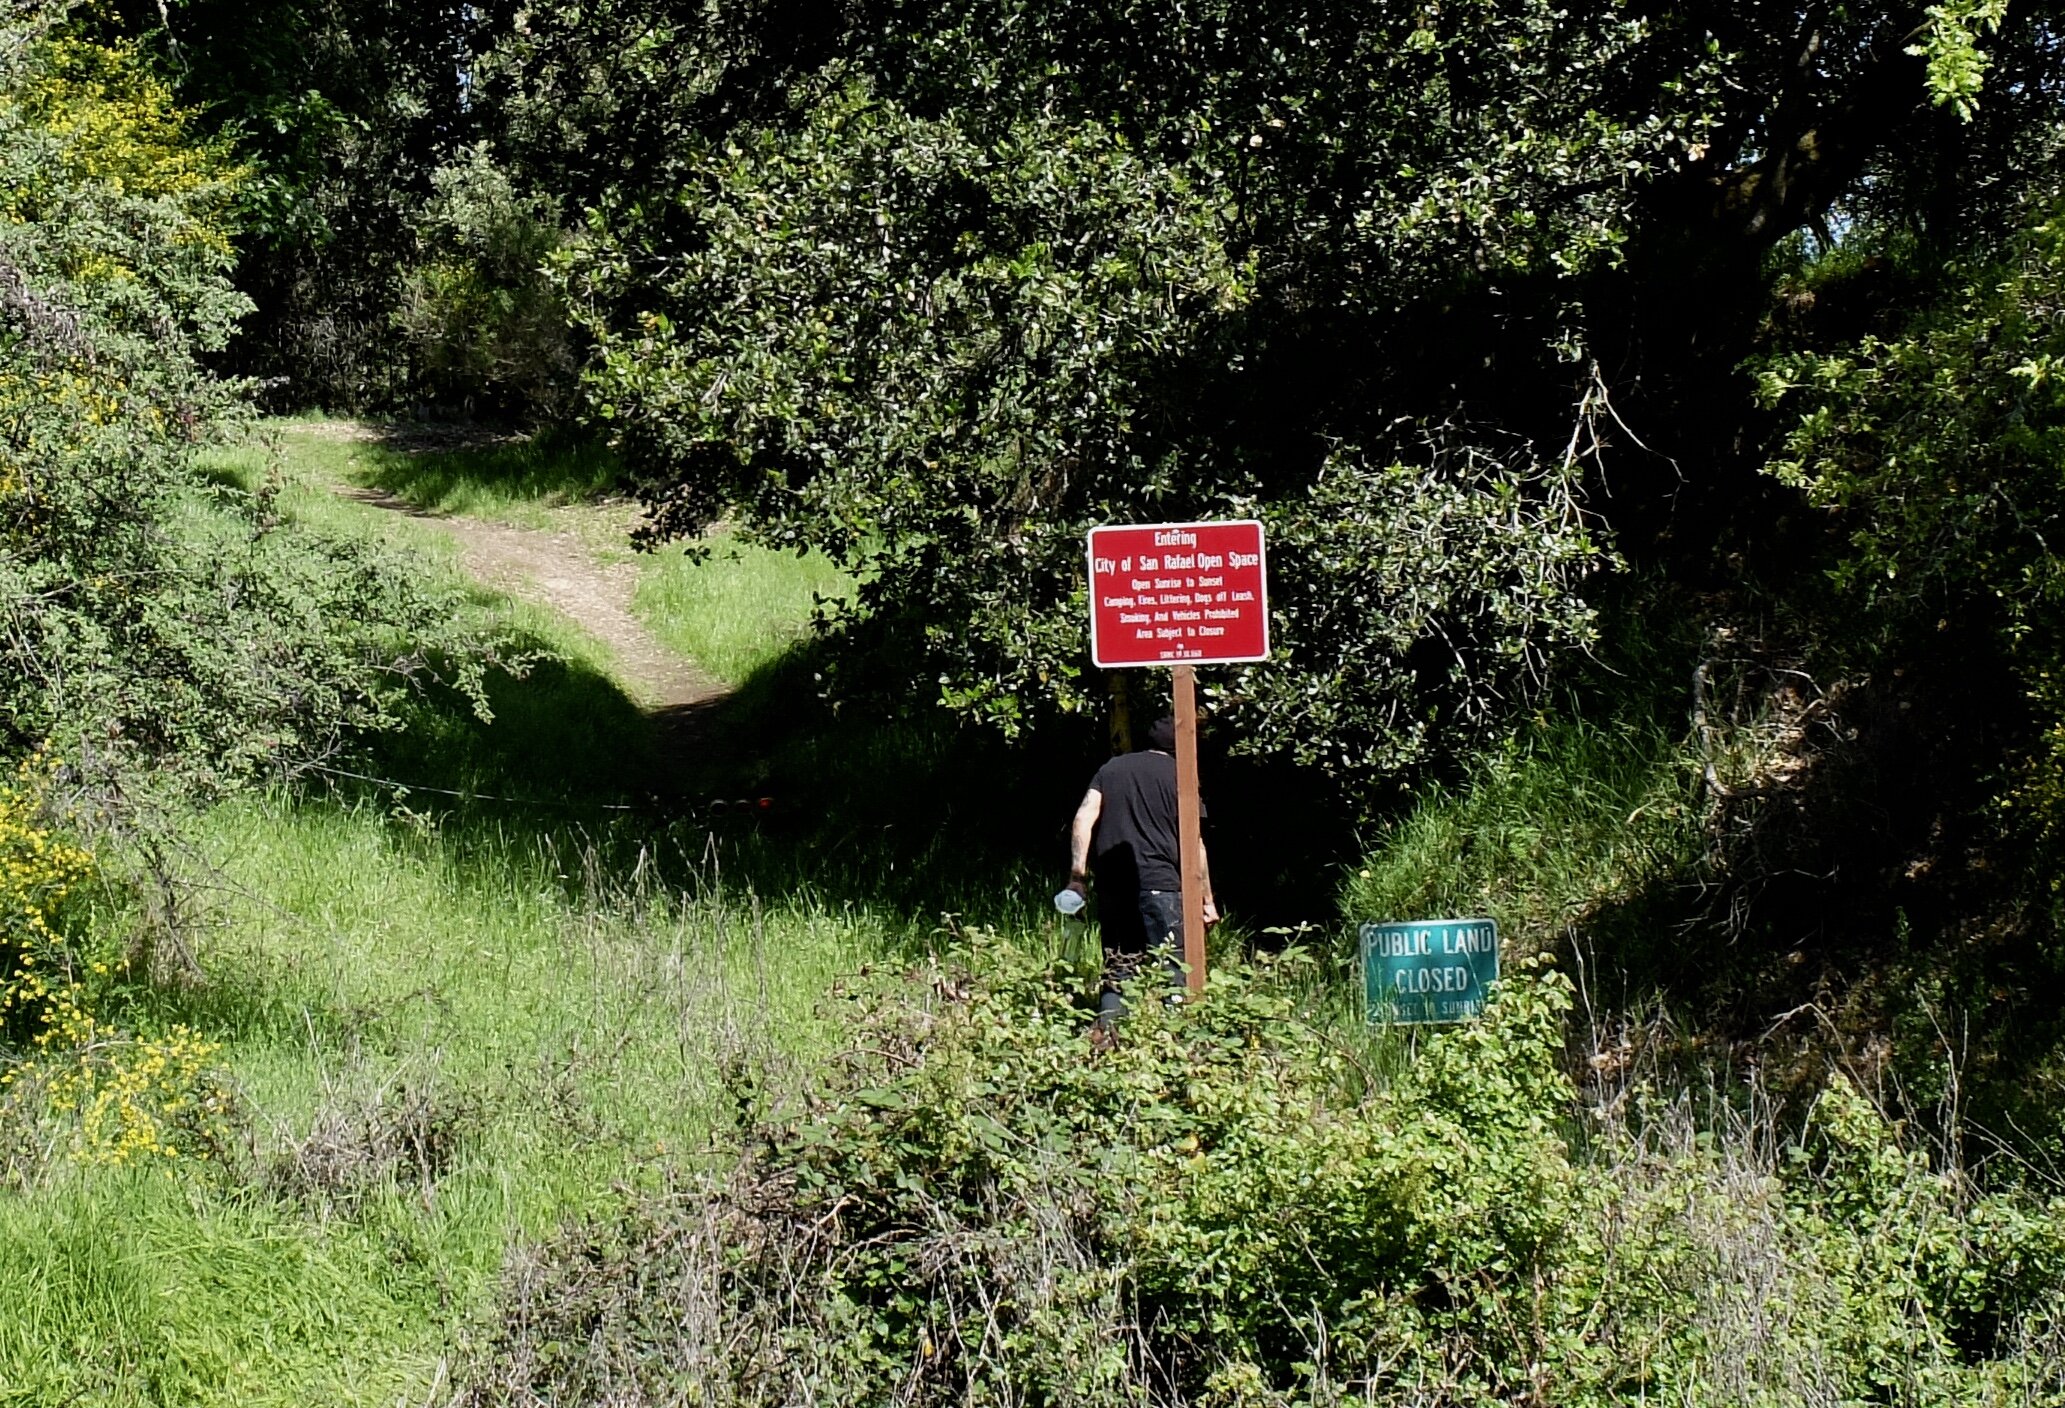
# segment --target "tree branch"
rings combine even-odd
[[[1903,120],[1925,103],[1925,60],[1909,52],[1918,30],[1876,45],[1855,83],[1836,102],[1813,108],[1782,99],[1766,153],[1749,164],[1699,176],[1708,188],[1705,218],[1726,235],[1760,248],[1819,220]]]

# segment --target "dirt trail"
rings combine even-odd
[[[355,501],[405,514],[448,535],[459,544],[466,572],[486,584],[560,613],[609,646],[621,667],[625,683],[646,709],[662,722],[682,721],[727,694],[730,688],[692,661],[663,645],[634,615],[631,607],[639,573],[634,562],[599,562],[591,548],[572,534],[424,511],[385,491],[339,484],[336,492]],[[383,444],[406,453],[454,448],[463,443],[448,434],[432,437],[404,428],[393,429],[335,420],[295,428],[295,433]]]

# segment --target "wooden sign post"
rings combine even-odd
[[[1174,667],[1173,678],[1184,961],[1186,965],[1188,990],[1194,995],[1202,993],[1205,974],[1205,929],[1202,894],[1204,874],[1201,832],[1201,799],[1197,753],[1197,730],[1194,665],[1184,664]]]
[[[1205,523],[1107,526],[1091,529],[1088,541],[1092,658],[1100,669],[1172,665],[1184,954],[1190,993],[1201,994],[1205,980],[1204,869],[1198,760],[1195,665],[1263,661],[1269,656],[1266,572],[1261,523],[1247,520]]]

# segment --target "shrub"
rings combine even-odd
[[[1169,1009],[1140,993],[1116,1051],[1093,1058],[1067,982],[1007,954],[981,978],[934,966],[923,988],[882,986],[861,993],[846,1054],[808,1097],[759,1115],[748,1085],[728,1167],[631,1201],[621,1219],[574,1231],[514,1263],[499,1323],[473,1356],[469,1403],[756,1404],[790,1403],[1611,1404],[1645,1399],[1696,1404],[2020,1401],[2065,1381],[2045,1339],[2065,1283],[2060,1208],[1935,1172],[1872,1107],[1838,1084],[1803,1139],[1788,1143],[1766,1118],[1698,1119],[1694,1103],[1633,1086],[1586,1116],[1560,1059],[1569,984],[1533,962],[1515,965],[1479,1024],[1420,1034],[1410,1052],[1304,1022],[1283,983],[1233,964],[1218,970],[1204,1003]]]
[[[545,272],[547,260],[564,240],[552,201],[523,195],[480,146],[433,173],[434,194],[417,228],[425,257],[405,274],[394,324],[407,343],[416,389],[430,404],[450,410],[548,420],[570,402],[580,361],[563,300]]]
[[[81,1164],[123,1164],[217,1155],[227,1132],[228,1094],[212,1060],[218,1048],[182,1025],[146,1036],[126,1031],[95,1014],[97,1002],[125,964],[103,944],[92,943],[83,924],[67,923],[67,899],[95,873],[91,855],[53,835],[40,816],[38,781],[50,760],[36,759],[0,792],[0,1171],[27,1178],[60,1151]]]
[[[243,175],[219,148],[191,139],[184,115],[131,51],[78,42],[33,10],[0,31],[0,373],[0,757],[54,741],[71,762],[104,782],[140,763],[189,785],[219,787],[319,755],[351,731],[388,725],[388,683],[421,663],[425,647],[458,643],[451,604],[381,554],[285,523],[266,492],[251,494],[203,479],[192,463],[198,446],[232,432],[243,418],[242,388],[205,370],[248,305],[230,286],[229,200]]]
[[[249,305],[231,286],[231,201],[244,175],[221,146],[193,138],[189,119],[133,49],[86,42],[64,28],[65,6],[12,7],[0,22],[0,758],[57,754],[0,797],[0,1166],[24,1176],[55,1154],[113,1164],[212,1152],[221,1140],[227,1100],[213,1071],[214,1047],[183,1028],[131,1033],[105,1015],[124,960],[83,929],[60,922],[65,896],[97,863],[53,838],[43,816],[55,810],[118,872],[139,848],[160,892],[171,884],[150,793],[219,791],[261,776],[290,774],[362,731],[396,725],[394,682],[443,649],[478,703],[480,666],[448,592],[428,588],[399,556],[298,528],[278,512],[273,485],[251,492],[205,478],[194,454],[245,421],[244,387],[206,369]]]
[[[851,1049],[825,1087],[796,1108],[749,1125],[730,1173],[637,1206],[621,1225],[573,1238],[515,1273],[511,1316],[483,1365],[475,1401],[692,1402],[691,1381],[714,1402],[877,1401],[894,1386],[911,1401],[1096,1403],[1284,1391],[1336,1358],[1320,1341],[1391,1352],[1400,1306],[1416,1324],[1452,1334],[1478,1374],[1502,1383],[1524,1369],[1510,1326],[1482,1319],[1476,1269],[1496,1264],[1525,1279],[1541,1264],[1578,1188],[1554,1126],[1571,1093],[1555,1060],[1568,988],[1551,973],[1517,975],[1485,1026],[1442,1034],[1395,1085],[1371,1085],[1355,1047],[1300,1021],[1284,991],[1233,966],[1220,971],[1204,1004],[1167,1009],[1141,993],[1118,1049],[1094,1061],[1063,980],[1012,960],[979,982],[940,968],[922,997],[891,989],[861,997]]]
[[[371,1192],[412,1187],[428,1202],[440,1178],[446,1174],[480,1114],[475,1101],[454,1089],[435,1066],[415,1079],[394,1074],[375,1083],[324,1076],[322,1098],[304,1132],[283,1131],[264,1168],[264,1183],[278,1192],[325,1211],[355,1209]]]

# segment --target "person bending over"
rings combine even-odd
[[[1093,872],[1103,902],[1101,932],[1105,968],[1097,1030],[1107,1036],[1124,1006],[1117,985],[1134,976],[1150,956],[1161,958],[1175,987],[1184,985],[1181,942],[1182,904],[1174,719],[1166,716],[1151,726],[1144,749],[1112,758],[1098,770],[1072,819],[1069,888],[1081,894]],[[1205,924],[1216,924],[1218,916],[1200,841],[1200,879]]]

